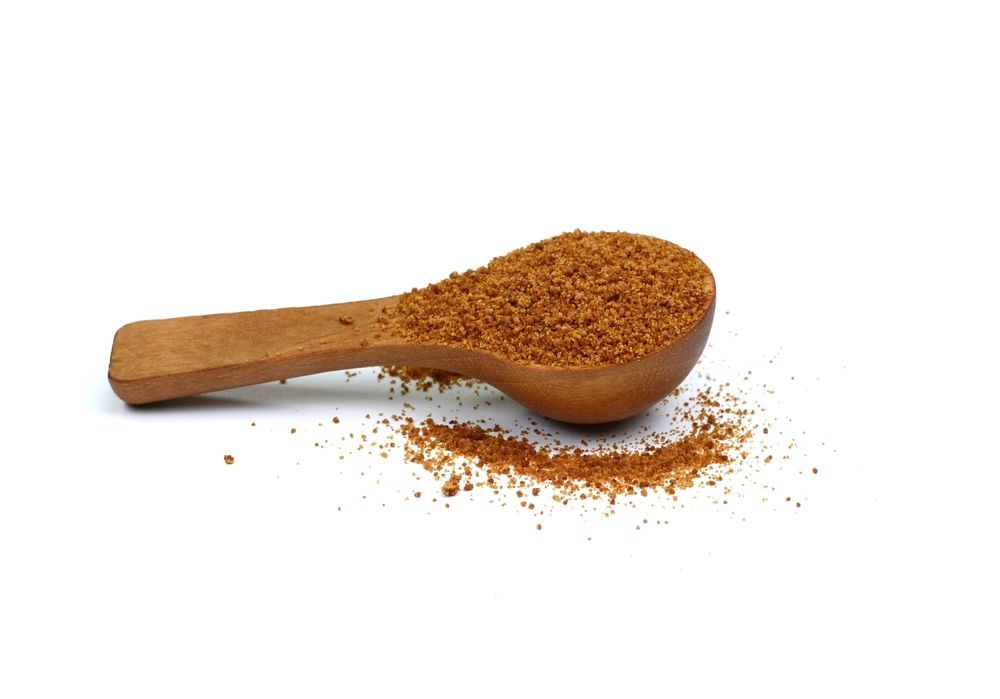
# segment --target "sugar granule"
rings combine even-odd
[[[446,279],[402,295],[397,305],[386,308],[381,320],[392,333],[412,341],[444,344],[489,351],[514,361],[555,366],[585,366],[610,365],[634,360],[674,342],[697,324],[715,294],[710,269],[693,252],[656,237],[619,232],[586,233],[579,230],[544,240],[493,259],[488,265],[459,274],[454,272]]]

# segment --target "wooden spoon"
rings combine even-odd
[[[567,422],[589,424],[621,420],[647,409],[677,387],[694,366],[707,341],[715,308],[715,285],[710,273],[705,282],[711,293],[698,323],[678,340],[635,361],[614,365],[566,368],[514,362],[489,352],[442,345],[418,343],[391,336],[378,321],[383,308],[398,303],[399,296],[339,304],[140,321],[122,326],[114,337],[108,378],[115,393],[128,404],[147,403],[334,370],[387,365],[415,366],[451,371],[486,381],[541,415]]]

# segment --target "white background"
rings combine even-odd
[[[695,3],[228,3],[4,2],[0,8],[0,213],[5,407],[0,445],[0,696],[751,695],[935,694],[997,696],[997,522],[995,239],[1000,230],[1000,26],[994,4],[965,2]],[[798,511],[746,497],[739,518],[695,498],[665,526],[634,529],[635,515],[551,517],[540,532],[518,512],[458,497],[450,510],[408,500],[414,470],[396,458],[378,465],[380,477],[291,440],[286,428],[365,412],[366,393],[330,376],[228,394],[227,400],[136,412],[117,403],[104,380],[112,335],[120,324],[142,318],[341,301],[395,294],[535,240],[578,227],[652,233],[694,249],[712,266],[720,286],[720,316],[706,358],[745,372],[773,358],[774,410],[809,442],[821,475],[763,474],[809,500]]]

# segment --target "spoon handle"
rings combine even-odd
[[[109,381],[115,393],[128,404],[140,404],[334,370],[401,362],[408,355],[406,342],[389,336],[378,321],[384,307],[395,304],[398,296],[379,299],[318,306],[219,314],[134,322],[120,328],[114,338],[109,367]]]

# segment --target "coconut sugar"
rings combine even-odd
[[[694,328],[713,299],[714,283],[708,267],[693,253],[677,245],[649,236],[618,232],[587,233],[579,230],[544,240],[493,259],[487,266],[461,273],[453,272],[447,279],[402,295],[397,306],[386,308],[384,323],[392,333],[411,341],[452,345],[492,352],[514,361],[564,367],[611,365],[631,361],[670,344]]]
[[[752,473],[773,472],[789,455],[776,454],[775,440],[781,437],[760,398],[772,392],[767,385],[751,385],[749,375],[720,380],[703,370],[635,421],[592,428],[575,427],[495,409],[508,399],[475,379],[431,368],[391,366],[375,370],[376,381],[389,383],[385,401],[407,396],[373,418],[370,413],[333,443],[315,441],[316,448],[337,444],[340,461],[353,452],[386,458],[393,452],[417,467],[411,474],[421,489],[406,488],[407,500],[449,508],[449,502],[486,499],[535,519],[576,502],[574,510],[613,513],[623,507],[684,508],[681,491],[695,486],[724,508],[756,486]],[[697,326],[714,298],[714,281],[708,267],[690,251],[660,239],[635,234],[574,231],[516,250],[477,268],[403,295],[380,319],[385,331],[410,340],[490,351],[513,361],[563,367],[612,365],[634,360],[674,342]],[[804,501],[765,485],[761,499],[798,509]],[[380,473],[371,463],[359,473]],[[345,372],[348,382],[359,373]]]
[[[673,428],[666,432],[653,432],[627,444],[614,439],[587,446],[540,442],[495,425],[460,421],[441,422],[428,418],[419,423],[401,420],[399,428],[406,439],[405,456],[445,482],[442,491],[449,496],[478,487],[495,491],[517,488],[517,497],[538,496],[541,483],[556,491],[558,499],[604,500],[613,504],[620,495],[648,495],[653,490],[672,495],[699,482],[711,487],[719,485],[734,472],[731,465],[752,435],[752,410],[726,387],[699,390],[691,400],[676,403],[671,420]]]

